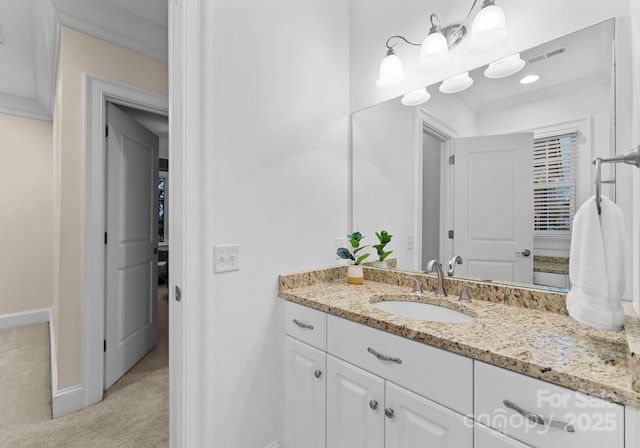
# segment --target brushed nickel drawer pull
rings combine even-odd
[[[297,326],[304,329],[313,330],[314,328],[314,326],[310,324],[308,324],[301,322],[294,318],[293,321]]]
[[[378,402],[375,400],[370,400],[369,403],[370,408],[373,410],[377,410],[378,406]]]
[[[314,374],[315,378],[319,379],[321,377],[322,373],[322,371],[320,370],[315,370]]]
[[[375,350],[370,347],[366,350],[380,360],[385,361],[393,362],[398,364],[402,364],[402,360],[401,359],[396,357],[392,357],[379,353]]]
[[[385,411],[385,416],[390,419],[392,419],[394,416],[394,410],[390,408],[386,408]]]
[[[563,422],[552,420],[547,419],[537,414],[528,411],[520,407],[514,403],[509,400],[504,399],[503,403],[506,407],[514,410],[530,421],[537,424],[544,426],[550,426],[558,428],[568,432],[572,433],[576,431],[575,427],[571,424]]]

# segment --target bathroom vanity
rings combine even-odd
[[[415,273],[425,292],[412,295],[407,273],[365,267],[365,285],[346,285],[346,267],[338,267],[280,277],[280,295],[284,300],[285,366],[284,447],[371,448],[425,446],[488,447],[637,447],[637,428],[640,393],[632,389],[635,362],[628,344],[637,339],[638,317],[630,306],[627,310],[627,333],[607,332],[586,327],[565,315],[562,294],[537,290],[479,283],[470,293],[473,302],[465,305],[456,301],[463,287],[474,282],[446,278],[447,298],[434,298],[435,276]],[[376,301],[397,299],[429,303],[463,312],[474,319],[463,323],[437,322],[394,314],[375,306]]]

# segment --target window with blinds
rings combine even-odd
[[[577,130],[559,134],[542,136],[534,139],[533,169],[534,195],[534,231],[539,232],[570,233],[572,220],[576,210],[577,180]]]

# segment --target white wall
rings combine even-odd
[[[282,420],[282,334],[281,301],[277,296],[278,274],[336,264],[334,239],[347,235],[348,147],[348,7],[346,0],[280,0],[265,2],[242,0],[215,0],[205,4],[213,9],[207,13],[206,29],[210,31],[206,80],[206,122],[210,127],[210,142],[206,150],[208,216],[206,250],[211,267],[214,244],[240,243],[240,271],[217,274],[208,271],[207,309],[208,347],[206,364],[211,368],[207,375],[207,447],[262,448],[279,439]]]
[[[84,130],[84,77],[86,72],[163,94],[168,94],[168,68],[166,64],[69,28],[61,26],[56,92],[54,103],[53,185],[54,195],[53,250],[54,288],[54,323],[57,347],[58,389],[74,386],[81,383],[82,343],[82,305],[83,237]]]
[[[52,148],[53,132],[51,123],[10,115],[0,114],[0,166],[2,170],[0,182],[0,281],[2,288],[0,295],[0,314],[15,313],[49,307],[54,303],[51,292],[53,275],[52,260],[53,209],[52,178]]]

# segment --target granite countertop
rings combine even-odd
[[[534,272],[541,272],[557,274],[568,275],[569,273],[569,258],[567,257],[536,256],[534,256]]]
[[[624,332],[603,331],[586,326],[567,316],[563,303],[564,294],[488,284],[476,283],[477,289],[470,290],[471,304],[457,303],[457,295],[463,286],[474,282],[451,279],[444,279],[450,297],[437,299],[432,292],[427,293],[415,300],[442,305],[465,312],[475,317],[474,321],[463,323],[444,323],[418,320],[394,315],[375,308],[372,304],[386,294],[411,294],[410,282],[404,279],[407,274],[389,270],[365,268],[365,285],[350,285],[346,283],[344,266],[280,276],[280,296],[287,300],[472,358],[615,402],[640,408],[640,362],[636,353],[640,352],[640,321],[631,304],[625,302],[626,322]],[[414,274],[422,282],[423,290],[433,292],[436,279],[430,274]]]

